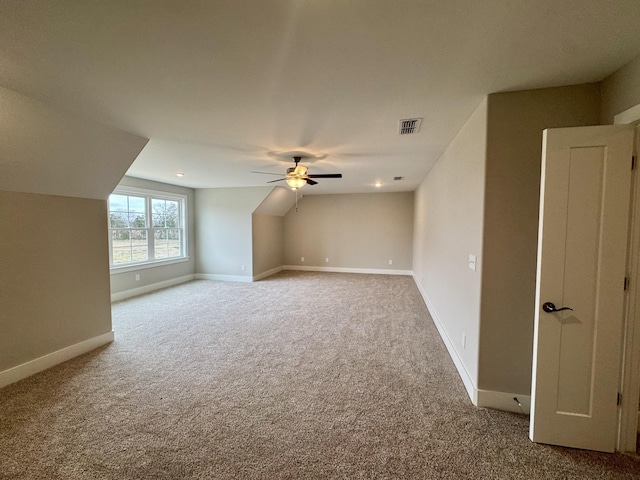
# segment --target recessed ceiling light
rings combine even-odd
[[[383,184],[381,182],[377,182],[373,185],[377,188],[380,188]]]
[[[176,175],[178,177],[184,177],[185,174],[181,172],[177,172]]]

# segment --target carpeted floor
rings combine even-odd
[[[640,459],[630,455],[611,455],[533,444],[527,439],[527,416],[476,408],[471,403],[411,277],[303,272],[284,272],[254,284],[197,281],[112,305],[115,343],[0,390],[0,479],[322,479],[326,478],[401,479],[631,479],[640,477]]]

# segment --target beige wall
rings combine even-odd
[[[481,279],[483,265],[481,259],[484,191],[487,102],[485,98],[476,109],[416,191],[415,202],[414,260],[413,265],[414,275],[422,291],[426,293],[430,309],[444,330],[472,382],[477,386]],[[468,268],[469,254],[477,255],[477,270],[473,271]],[[463,332],[466,336],[466,349],[462,345]]]
[[[34,360],[38,361],[13,371],[10,377],[14,379],[77,352],[110,339],[111,326],[106,199],[148,140],[114,128],[50,107],[39,101],[0,87],[0,136],[2,140],[0,160],[0,217],[4,220],[0,233],[0,372]],[[42,358],[71,345],[64,353]]]
[[[293,207],[284,217],[284,234],[285,248],[284,261],[286,265],[349,268],[356,268],[402,270],[412,270],[413,192],[396,193],[347,194],[333,195],[306,195],[299,201],[298,212]],[[305,257],[305,261],[301,262],[301,257]]]
[[[599,92],[597,84],[488,95],[478,107],[416,191],[414,251],[414,275],[463,366],[464,373],[478,390],[528,395],[530,394],[538,212],[542,131],[546,128],[597,124],[599,120]],[[477,255],[477,272],[468,269],[469,254]],[[466,337],[466,348],[462,344],[463,333]]]
[[[601,97],[602,99],[600,120],[602,124],[612,124],[615,115],[636,105],[640,104],[640,57],[638,57],[601,82]]]
[[[98,200],[0,191],[0,216],[4,224],[0,232],[0,371],[22,364],[66,347],[111,331],[111,312],[109,288],[108,250],[106,201]]]
[[[198,189],[195,195],[195,224],[196,274],[247,277],[251,277],[253,266],[252,235],[252,215],[255,210],[272,191],[272,187],[249,187],[245,188],[232,188]],[[241,270],[244,264],[245,270]]]
[[[275,215],[258,215],[254,214],[252,217],[252,237],[253,259],[253,276],[257,276],[282,266],[284,259],[284,217]]]
[[[188,214],[187,223],[188,227],[187,236],[187,249],[189,257],[188,261],[161,266],[157,265],[133,271],[120,272],[116,269],[111,271],[111,293],[115,294],[138,288],[142,288],[151,285],[194,274],[195,266],[195,193],[193,189],[135,178],[125,176],[120,182],[119,186],[126,186],[146,189],[163,192],[175,193],[187,196],[187,210]],[[140,275],[140,280],[136,281],[136,274]]]
[[[248,277],[256,276],[285,265],[396,270],[412,270],[413,192],[337,195],[310,195],[300,200],[298,213],[293,207],[285,216],[253,212],[279,212],[281,203],[289,200],[291,191],[266,187],[251,188],[196,189],[196,273],[208,275]],[[264,207],[271,200],[274,206]],[[305,255],[305,263],[299,260]],[[327,257],[331,260],[327,263],[323,260]]]
[[[484,213],[484,228],[480,339],[478,388],[485,390],[524,394],[530,393],[533,336],[534,304],[542,132],[545,128],[590,125],[597,125],[599,121],[599,90],[596,84],[583,85],[488,95],[487,150]]]

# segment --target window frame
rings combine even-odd
[[[136,187],[119,186],[107,197],[107,220],[109,255],[109,269],[111,273],[120,273],[189,261],[188,240],[188,196],[184,194]],[[147,249],[150,255],[154,253],[153,218],[153,213],[151,204],[153,199],[175,201],[179,203],[181,222],[181,240],[182,256],[163,259],[150,259],[118,265],[113,265],[113,247],[109,197],[112,195],[120,195],[144,197],[145,201],[145,228],[147,239]]]

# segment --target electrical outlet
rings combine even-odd
[[[135,281],[140,281],[140,274],[135,274]]]
[[[468,264],[469,269],[476,271],[476,269],[477,259],[475,255],[471,255],[470,253],[469,257]]]
[[[246,267],[243,263],[243,265],[241,265],[241,269],[242,271],[246,271]]]
[[[329,258],[327,256],[325,259],[326,264],[327,263],[329,262]]]
[[[301,262],[304,262],[305,261],[305,257],[303,255],[301,258]]]
[[[388,264],[390,265],[394,264],[393,263],[392,259],[389,259]]]

